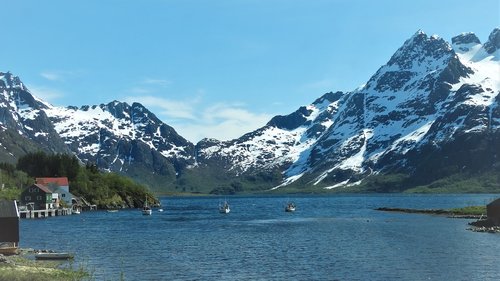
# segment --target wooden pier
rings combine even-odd
[[[27,210],[19,211],[19,214],[21,218],[26,218],[30,219],[35,218],[42,218],[59,216],[70,215],[72,214],[72,210],[69,208],[64,208],[60,209],[56,209],[38,210]]]

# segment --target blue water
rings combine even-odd
[[[226,197],[231,206],[231,214],[218,214],[217,205],[225,198],[207,197],[186,197],[162,198],[165,212],[154,212],[152,216],[143,216],[139,210],[125,210],[114,213],[102,211],[85,212],[79,215],[21,221],[21,247],[70,251],[76,254],[76,264],[83,264],[97,280],[119,280],[123,274],[125,280],[500,280],[499,258],[500,234],[478,233],[467,230],[470,220],[445,218],[440,216],[374,211],[378,207],[431,208],[450,208],[486,204],[499,196],[491,195],[350,195],[271,197],[260,196],[240,197]],[[287,198],[297,203],[297,211],[293,213],[283,212]]]

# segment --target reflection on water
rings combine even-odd
[[[95,271],[96,279],[117,280],[122,272],[127,280],[386,280],[497,280],[500,276],[497,269],[497,256],[500,251],[500,235],[466,231],[468,220],[452,219],[437,216],[380,212],[372,209],[379,207],[434,208],[450,208],[471,205],[483,205],[496,197],[491,195],[335,195],[331,196],[259,197],[228,197],[232,213],[220,214],[217,209],[221,197],[163,198],[164,212],[154,212],[152,216],[142,216],[139,210],[124,210],[114,213],[100,211],[83,213],[79,216],[73,216],[21,221],[21,247],[70,251],[76,253],[76,261]],[[284,213],[284,203],[292,198],[298,207],[295,213]]]

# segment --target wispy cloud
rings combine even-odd
[[[58,73],[45,71],[45,72],[40,73],[41,76],[46,79],[52,81],[58,81],[62,80],[62,76],[59,74]]]
[[[244,134],[263,126],[272,118],[273,114],[251,112],[244,104],[238,103],[225,103],[207,104],[202,101],[202,97],[198,95],[192,98],[181,101],[177,101],[151,96],[138,96],[128,97],[125,99],[128,103],[139,102],[150,110],[167,124],[171,126],[182,136],[193,142],[197,142],[203,138],[215,138],[219,140],[228,140],[240,137]],[[199,90],[198,93],[203,93],[203,90]]]
[[[226,104],[221,103],[204,108],[200,121],[196,124],[194,124],[190,127],[188,123],[188,125],[185,131],[186,136],[190,139],[199,140],[205,137],[214,138],[221,140],[228,140],[240,137],[244,134],[257,129],[263,126],[272,118],[273,114],[261,113],[256,113],[249,110],[242,104]]]
[[[125,101],[129,103],[138,102],[145,106],[155,113],[169,118],[178,119],[196,119],[194,112],[194,103],[197,101],[176,101],[147,95],[145,96],[134,96],[126,97]],[[158,110],[159,112],[155,111]]]
[[[170,80],[160,79],[147,78],[142,81],[143,84],[154,85],[158,86],[165,87],[173,83]]]
[[[50,88],[44,86],[28,85],[28,88],[33,95],[42,100],[48,102],[52,104],[54,104],[57,99],[64,98],[65,94],[59,90]]]
[[[330,91],[334,88],[336,81],[335,81],[332,79],[323,79],[321,80],[313,81],[302,86],[302,88],[306,90],[321,91],[326,92]]]
[[[150,89],[147,89],[143,87],[134,87],[128,90],[130,93],[142,95],[143,94],[148,94],[152,92]]]
[[[66,81],[71,78],[74,78],[80,76],[86,72],[82,70],[53,70],[49,71],[41,71],[40,76],[50,81]]]

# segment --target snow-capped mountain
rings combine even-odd
[[[175,162],[189,161],[193,154],[193,145],[176,133],[174,129],[164,123],[139,103],[128,104],[115,101],[106,105],[102,104],[98,106],[69,107],[65,108],[49,107],[46,111],[60,136],[71,149],[83,160],[95,163],[101,167],[105,167],[111,170],[122,170],[136,159],[146,157],[143,153],[144,149],[154,151],[165,158]]]
[[[33,141],[33,151],[42,150],[49,152],[64,153],[73,153],[84,163],[96,164],[100,169],[125,173],[143,182],[153,184],[167,179],[172,183],[185,167],[193,162],[193,153],[194,145],[177,134],[174,129],[160,121],[157,117],[137,102],[131,105],[115,101],[106,105],[74,107],[55,107],[38,99],[32,95],[19,78],[8,73],[0,73],[0,91],[2,95],[0,99],[0,125],[3,132],[18,134],[14,144],[21,139]],[[25,153],[20,152],[16,155],[12,155],[10,163]],[[12,154],[11,144],[9,149],[5,148],[6,152]],[[4,136],[1,141],[4,147],[6,142]]]
[[[390,173],[412,174],[422,178],[431,177],[437,178],[444,173],[435,172],[444,168],[449,174],[471,166],[496,165],[500,148],[500,29],[496,28],[483,45],[473,33],[465,33],[452,38],[451,44],[436,35],[430,36],[419,30],[399,48],[389,60],[364,85],[350,92],[330,92],[287,116],[277,116],[271,119],[266,126],[231,141],[204,139],[195,145],[186,140],[139,103],[130,105],[116,101],[102,105],[62,108],[53,106],[34,97],[18,78],[9,73],[0,73],[0,144],[11,162],[28,151],[42,149],[51,152],[73,152],[83,163],[95,163],[102,169],[124,173],[157,189],[177,189],[207,192],[218,190],[223,192],[256,189],[280,188],[288,185],[331,188],[358,184],[371,175]],[[23,145],[35,148],[22,150]]]
[[[0,72],[0,123],[1,145],[3,150],[3,155],[9,155],[1,157],[3,160],[9,162],[13,161],[28,151],[43,150],[49,152],[62,152],[71,153],[59,136],[52,123],[49,119],[45,111],[49,105],[31,95],[26,87],[19,78],[8,72],[6,73]]]
[[[493,31],[485,44],[481,44],[478,38],[472,33],[462,34],[453,38],[452,45],[437,36],[428,36],[422,31],[418,31],[400,47],[387,63],[378,70],[363,87],[347,93],[328,93],[307,107],[303,107],[288,116],[276,116],[264,127],[236,140],[205,145],[198,153],[199,158],[220,158],[228,169],[240,173],[250,170],[267,170],[278,167],[284,170],[281,186],[300,180],[301,184],[323,186],[328,188],[357,183],[366,176],[382,172],[404,170],[409,173],[416,168],[408,164],[407,155],[413,154],[428,143],[437,146],[449,142],[461,134],[484,133],[498,133],[500,126],[499,92],[500,88],[500,28]]]

